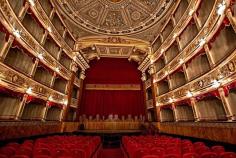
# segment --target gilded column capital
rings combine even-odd
[[[85,71],[81,71],[80,75],[80,79],[84,80],[86,76],[85,75]]]
[[[72,62],[71,71],[75,73],[78,71],[78,67],[76,63],[74,62],[73,64]]]
[[[141,79],[144,83],[147,79],[146,74],[143,72],[142,75]]]
[[[155,68],[154,64],[152,64],[149,66],[149,70],[148,71],[150,75],[154,74],[155,72]]]

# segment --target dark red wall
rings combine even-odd
[[[124,90],[120,91],[114,90],[115,91],[101,90],[83,90],[82,103],[79,109],[79,114],[94,115],[98,114],[108,116],[106,115],[113,114],[126,115],[130,114],[135,115],[144,114],[144,107],[143,94],[142,90],[135,91],[131,90]],[[90,67],[86,73],[86,77],[84,82],[85,86],[87,83],[92,84],[138,84],[142,85],[141,78],[141,72],[137,70],[138,63],[130,62],[126,59],[102,58],[97,61],[95,60],[91,62]]]

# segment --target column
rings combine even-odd
[[[17,15],[19,18],[21,22],[23,20],[25,15],[27,11],[30,6],[29,2],[26,2],[25,4],[21,9],[19,13],[19,15]]]
[[[178,114],[177,115],[178,111],[177,112],[176,107],[174,103],[172,103],[172,106],[171,104],[173,111],[174,119],[176,122],[179,121],[177,116]]]
[[[67,117],[71,102],[72,97],[72,93],[75,79],[76,75],[76,73],[78,70],[77,64],[75,63],[76,62],[72,63],[72,69],[71,67],[72,73],[72,74],[67,86],[67,93],[66,91],[68,101],[66,106],[67,107],[63,108],[63,113],[62,120],[65,121],[66,121]]]
[[[142,74],[141,81],[142,79],[142,83],[143,95],[144,99],[145,113],[145,117],[147,120],[148,116],[147,103],[146,105],[147,100],[146,87],[146,83],[145,82],[147,79],[145,72],[143,72]]]
[[[2,61],[3,62],[6,57],[8,52],[11,47],[14,40],[14,36],[11,35],[10,34],[8,39],[3,46],[2,50],[0,52],[0,61]]]
[[[210,52],[209,46],[206,44],[204,45],[204,49],[206,53],[209,63],[211,68],[213,68],[215,63],[212,56]]]
[[[82,96],[83,92],[83,88],[84,84],[83,83],[86,76],[85,77],[85,72],[83,69],[80,74],[80,87],[78,99],[78,106],[76,107],[80,107],[81,105]]]
[[[43,116],[42,121],[46,121],[48,109],[49,109],[49,102],[47,102],[46,105],[46,107],[45,107]]]
[[[222,87],[218,89],[218,91],[220,95],[220,97],[222,101],[223,105],[226,115],[226,116],[229,121],[232,120],[232,115],[233,117],[232,112],[231,114],[229,109],[230,109],[229,105],[230,106],[226,98],[225,93],[223,88]]]
[[[155,74],[155,67],[152,63],[152,65],[150,65],[149,70],[149,72],[151,76],[151,84],[152,94],[154,113],[154,121],[157,121],[157,107],[156,109],[157,100],[156,102],[157,90],[156,83],[154,83],[155,81],[154,72]]]
[[[28,96],[28,94],[24,94],[24,95],[19,107],[15,117],[15,120],[20,120],[22,114],[27,100]]]
[[[39,59],[37,57],[36,59],[30,73],[30,77],[32,77],[33,79],[34,76],[39,63]]]
[[[190,98],[190,100],[193,112],[195,120],[195,121],[199,121],[199,114],[196,108],[196,99],[194,98]]]
[[[235,32],[236,32],[236,17],[233,17],[232,11],[229,9],[226,11],[226,15],[230,22],[230,23],[232,26]]]

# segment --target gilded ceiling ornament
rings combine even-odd
[[[121,14],[119,13],[121,12],[116,11],[113,11],[109,12],[105,20],[104,25],[105,26],[114,28],[117,27],[123,26],[125,25],[124,20]]]
[[[234,62],[230,62],[227,64],[229,71],[230,69],[230,73],[231,72],[235,71],[235,66]]]
[[[127,35],[142,32],[140,31],[145,31],[154,25],[157,25],[158,23],[175,1],[169,0],[53,0],[53,4],[62,6],[57,8],[64,16],[71,21],[80,28],[90,32],[91,33],[97,33],[109,35]]]
[[[131,13],[131,18],[136,21],[140,19],[141,15],[141,13],[137,11],[135,11]]]
[[[95,18],[97,18],[99,13],[98,12],[97,10],[93,9],[89,11],[89,13],[90,17]]]

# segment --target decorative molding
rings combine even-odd
[[[24,75],[18,72],[17,72],[4,64],[0,62],[0,85],[7,88],[8,89],[10,89],[16,92],[25,93],[26,93],[27,89],[30,88],[31,88],[30,94],[28,95],[33,96],[39,98],[40,98],[46,101],[49,100],[56,103],[60,104],[64,104],[64,102],[67,98],[67,95],[61,93],[43,85]]]
[[[14,39],[16,40],[33,55],[37,58],[38,55],[43,53],[44,55],[44,59],[39,61],[45,64],[49,67],[54,71],[55,68],[60,67],[60,71],[56,73],[58,73],[62,76],[68,80],[69,80],[70,76],[71,76],[71,72],[69,71],[47,52],[37,41],[24,27],[16,16],[11,7],[9,3],[6,0],[0,1],[0,8],[1,12],[0,17],[3,24],[8,31],[13,34],[14,30],[17,30],[19,33],[20,37]]]
[[[151,79],[150,77],[147,81],[146,79],[145,86],[146,84],[146,89],[150,88],[152,83],[151,84]]]
[[[85,71],[81,71],[80,75],[80,79],[83,80],[84,80],[86,76],[85,75]]]
[[[189,60],[201,50],[204,46],[205,45],[201,46],[199,45],[199,41],[203,38],[205,38],[206,43],[211,39],[215,32],[217,32],[218,29],[222,23],[225,17],[225,15],[219,16],[217,13],[217,9],[218,5],[216,5],[222,1],[220,0],[218,0],[215,4],[214,8],[211,13],[209,17],[204,26],[199,32],[198,34],[185,49],[181,52],[168,64],[158,72],[155,75],[156,82],[157,82],[163,79],[169,74],[170,74],[179,68],[183,64]],[[164,49],[166,45],[162,45],[158,50]],[[161,52],[158,56],[158,59],[162,54]],[[227,6],[229,5],[229,1],[226,2]],[[184,62],[180,62],[181,59]],[[168,74],[166,73],[167,71],[168,73]]]
[[[67,55],[72,59],[74,58],[72,51],[72,47],[71,49],[68,44],[67,44],[63,38],[59,33],[55,27],[52,23],[50,19],[45,12],[41,5],[38,1],[36,1],[34,6],[31,6],[31,8],[34,13],[37,17],[46,30],[49,28],[52,30],[50,31],[49,32],[49,33],[61,48],[62,46],[64,50]],[[89,67],[87,62],[82,58],[79,57],[80,60],[75,60],[77,63],[81,65],[81,68],[86,69]],[[64,25],[65,25],[63,20],[61,20]],[[73,35],[72,38],[74,38]],[[70,34],[71,36],[71,33]]]
[[[147,77],[145,73],[142,73],[141,81],[142,80],[144,83],[147,79]]]
[[[141,86],[138,84],[86,84],[85,87],[86,90],[141,90]]]
[[[157,61],[164,52],[165,49],[166,51],[175,40],[174,35],[179,34],[185,29],[189,22],[192,18],[192,16],[189,16],[189,12],[194,9],[195,10],[197,9],[200,4],[201,0],[191,0],[188,7],[185,12],[182,16],[178,23],[177,23],[172,31],[169,35],[161,45],[155,52],[152,52],[152,58],[153,62]],[[150,62],[150,58],[148,57],[146,57],[139,66],[138,69],[141,71],[145,71],[152,62]],[[164,25],[162,28],[162,31],[165,27],[164,26],[166,26],[168,24],[169,20],[166,20],[165,24]],[[159,37],[157,36],[155,40],[152,42],[152,46],[157,39]]]
[[[194,96],[196,96],[207,93],[208,92],[216,90],[219,87],[214,87],[214,81],[218,81],[219,82],[219,86],[225,86],[235,81],[236,79],[236,50],[234,50],[234,52],[226,59],[220,64],[216,67],[207,73],[200,77],[178,88],[167,93],[157,97],[157,99],[160,104],[161,105],[165,105],[169,104],[169,98],[175,98],[175,102],[190,98],[186,95],[188,94],[190,90],[194,98]]]
[[[120,37],[116,36],[112,37],[106,36],[92,36],[94,37],[90,37],[79,39],[76,43],[76,50],[80,52],[88,62],[91,60],[95,59],[99,59],[101,57],[122,58],[128,58],[128,60],[132,60],[137,62],[140,63],[146,56],[148,52],[150,43],[148,42],[136,39],[125,37]]]

